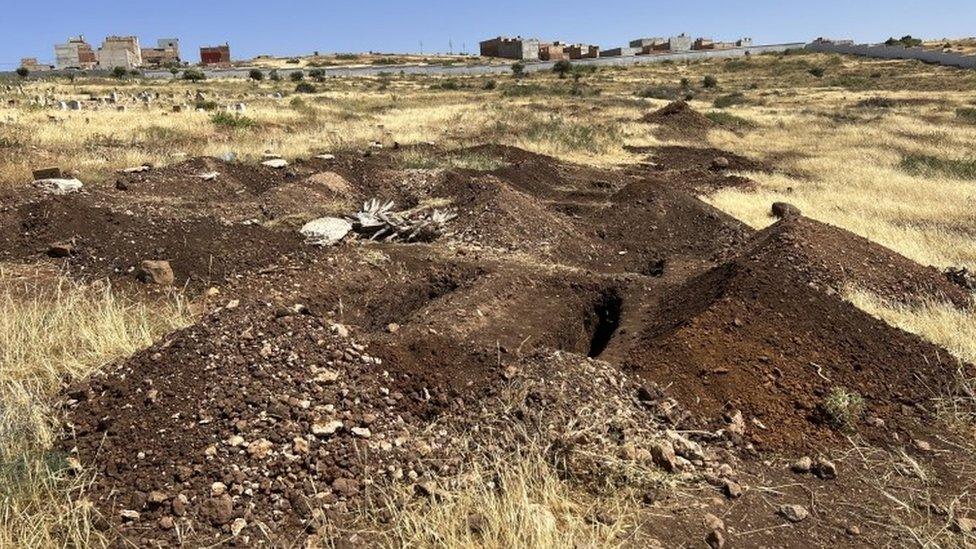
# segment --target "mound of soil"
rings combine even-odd
[[[679,100],[671,103],[656,111],[644,115],[642,122],[659,125],[658,136],[664,139],[691,139],[696,140],[704,138],[709,130],[715,127],[715,123],[694,109],[684,101]]]
[[[750,440],[764,450],[817,450],[842,443],[844,435],[830,411],[829,400],[838,391],[856,392],[865,402],[864,416],[857,415],[847,427],[880,444],[904,438],[914,439],[929,429],[935,412],[926,403],[947,392],[958,365],[941,349],[875,319],[842,300],[832,285],[855,283],[874,290],[931,291],[938,277],[892,253],[839,229],[799,218],[784,221],[757,236],[753,244],[734,260],[697,277],[670,293],[648,312],[643,329],[629,338],[618,338],[614,355],[649,379],[670,383],[676,397],[702,416],[716,417],[739,409],[749,421],[758,420],[748,428]],[[882,265],[891,276],[879,276],[873,265]],[[843,271],[830,268],[841,263],[848,267]],[[893,265],[902,265],[906,271],[890,270]]]
[[[261,211],[267,218],[274,219],[290,216],[304,216],[310,219],[327,215],[347,215],[358,207],[357,201],[353,199],[353,189],[349,182],[334,172],[317,172],[303,179],[278,185],[267,190],[260,195]]]

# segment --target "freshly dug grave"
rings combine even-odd
[[[952,393],[959,365],[945,351],[871,317],[842,300],[835,287],[850,283],[879,292],[910,291],[922,298],[938,287],[948,293],[952,289],[937,274],[842,230],[801,218],[786,219],[760,234],[736,258],[683,284],[643,313],[644,326],[627,337],[618,338],[609,354],[649,379],[670,383],[674,395],[704,417],[717,417],[737,410],[756,423],[748,428],[750,440],[763,450],[792,451],[819,449],[843,443],[846,432],[857,432],[880,445],[915,439],[931,430],[936,411],[931,402]],[[865,402],[847,418],[838,418],[831,401],[839,402],[845,393]],[[846,268],[842,273],[829,268],[840,260]],[[900,278],[880,275],[877,267]],[[896,264],[905,270],[891,270]]]
[[[97,480],[87,493],[105,513],[108,524],[137,547],[180,542],[192,545],[217,542],[293,544],[330,531],[327,527],[360,504],[373,483],[409,483],[425,494],[451,488],[447,483],[479,451],[485,457],[519,450],[521,435],[559,450],[558,460],[577,482],[605,489],[612,485],[640,492],[663,486],[667,478],[654,470],[647,448],[666,435],[683,446],[675,460],[685,471],[715,474],[728,460],[726,452],[704,448],[667,429],[680,426],[681,411],[606,364],[563,353],[542,353],[497,365],[485,360],[476,378],[461,386],[440,375],[380,359],[384,344],[372,344],[323,317],[251,303],[219,309],[197,323],[68,392],[72,434],[64,448],[83,464],[97,464]],[[449,374],[452,362],[465,359],[463,348],[454,346],[452,355],[439,369]]]
[[[687,102],[679,100],[671,103],[660,109],[644,115],[641,121],[659,126],[657,133],[660,138],[667,140],[671,139],[684,140],[703,140],[710,129],[716,127],[715,123],[694,109]]]

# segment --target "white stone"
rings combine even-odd
[[[268,167],[275,169],[279,169],[284,168],[288,166],[288,162],[286,160],[279,158],[274,158],[262,162],[262,165]]]
[[[353,228],[351,223],[347,220],[341,218],[331,217],[324,217],[307,222],[300,230],[301,234],[306,237],[307,241],[312,244],[323,246],[333,245],[343,239]]]
[[[75,178],[66,179],[64,178],[51,178],[47,179],[42,179],[34,181],[34,185],[39,186],[47,192],[51,194],[62,195],[80,191],[83,187],[83,183]]]

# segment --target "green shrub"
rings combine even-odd
[[[719,97],[714,100],[713,104],[715,108],[726,108],[735,105],[739,105],[748,103],[748,101],[744,94],[740,92],[735,92],[730,94],[724,95]]]
[[[834,387],[824,401],[823,407],[829,421],[835,428],[846,431],[852,431],[864,413],[865,407],[863,397],[859,394],[842,387]]]
[[[702,84],[704,88],[715,88],[718,86],[718,82],[717,78],[712,75],[706,75],[703,79]]]
[[[272,70],[269,75],[270,80],[277,82],[281,81],[283,79],[282,78],[277,70]]]
[[[452,79],[450,79],[439,82],[431,87],[438,89],[452,91],[461,89],[462,85],[456,80]]]
[[[568,60],[563,59],[558,61],[553,65],[552,70],[555,73],[561,78],[565,78],[567,74],[571,72],[573,68],[572,63]]]
[[[957,118],[969,123],[976,123],[976,107],[963,107],[956,110],[956,114]]]
[[[299,82],[305,79],[305,75],[303,71],[294,71],[290,73],[289,78],[294,82]]]
[[[16,74],[21,78],[25,78],[29,76],[30,72],[26,67],[20,67],[16,70]]]
[[[822,78],[825,74],[825,69],[821,67],[813,67],[808,70],[808,73],[817,78]]]
[[[248,129],[256,126],[256,122],[252,119],[242,115],[225,112],[218,112],[211,116],[211,122],[215,125],[219,127],[234,129]]]
[[[726,112],[716,111],[705,113],[706,118],[707,118],[718,125],[741,130],[755,128],[756,124],[744,118]]]
[[[125,78],[128,74],[128,70],[124,67],[119,66],[114,68],[111,72],[111,74],[114,78],[121,79]]]
[[[264,80],[264,74],[262,70],[256,69],[251,69],[249,72],[249,78],[256,81],[260,81]]]
[[[309,77],[314,79],[318,81],[322,81],[325,77],[325,71],[321,69],[314,69],[309,72]]]
[[[482,88],[482,89],[487,90],[492,90],[496,89],[497,85],[497,83],[494,79],[490,79],[485,82]]]
[[[297,93],[310,94],[316,93],[317,89],[315,85],[309,82],[302,81],[297,84],[295,90]]]
[[[965,159],[951,159],[922,154],[908,154],[903,157],[900,165],[903,170],[912,175],[925,175],[930,174],[947,176],[955,179],[976,180],[976,156]]]
[[[513,77],[518,78],[522,78],[525,73],[525,63],[519,61],[511,65],[512,74],[513,72]]]
[[[899,39],[895,39],[894,37],[889,38],[885,43],[886,45],[891,46],[900,45],[906,47],[917,47],[922,45],[922,40],[920,39],[914,38],[910,35],[906,35]]]
[[[205,74],[201,70],[197,69],[187,69],[183,71],[182,79],[190,81],[202,81],[206,79]]]

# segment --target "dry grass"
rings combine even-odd
[[[0,403],[0,517],[0,547],[90,546],[104,541],[91,527],[91,505],[76,497],[85,482],[85,477],[72,474],[63,455],[51,449],[59,429],[59,417],[55,404],[56,394],[63,383],[84,377],[108,361],[128,355],[149,344],[163,333],[184,325],[189,319],[187,310],[179,300],[159,304],[135,303],[116,296],[108,286],[83,286],[49,273],[0,267]]]

